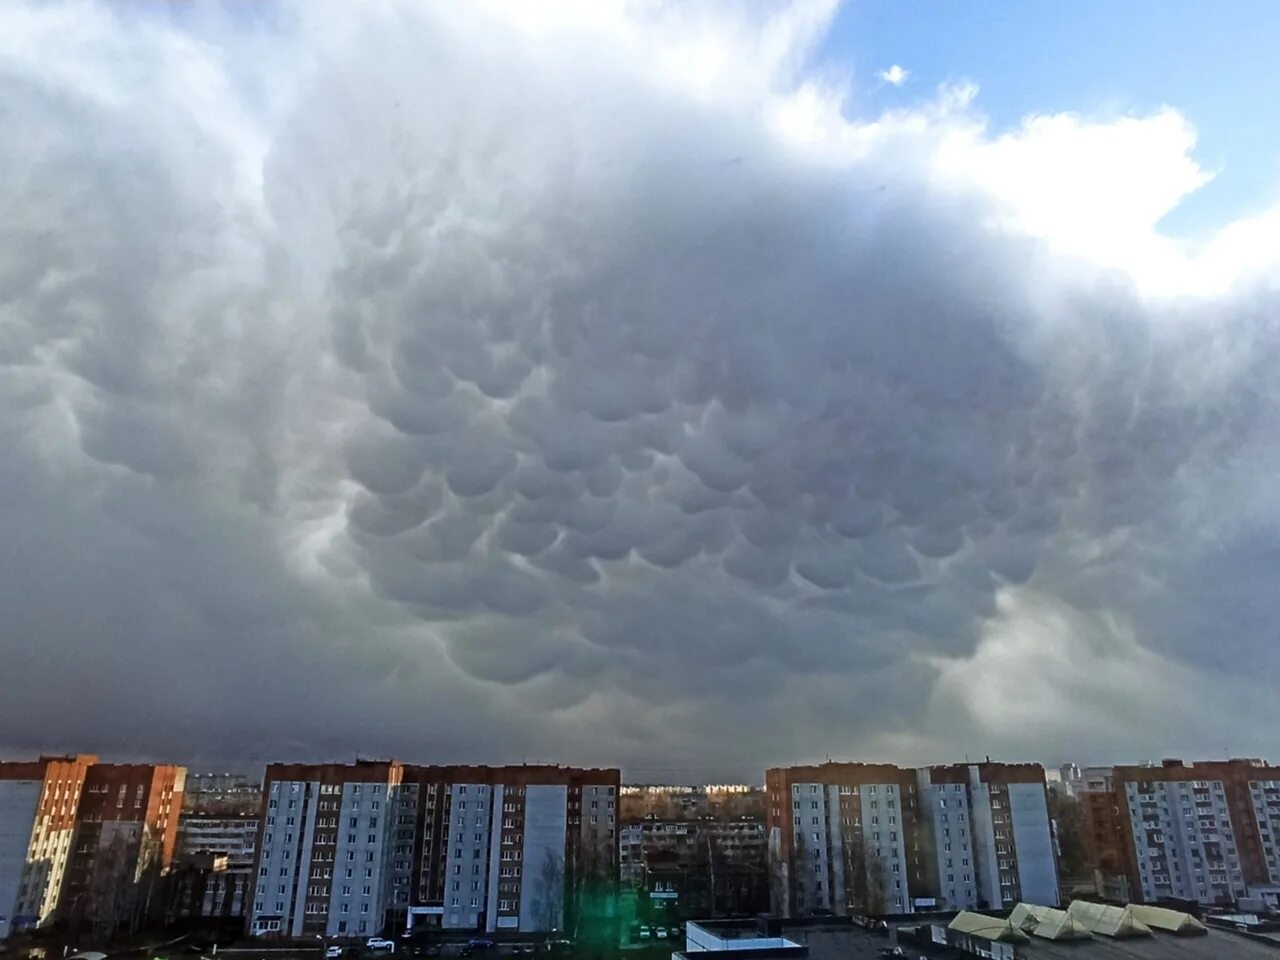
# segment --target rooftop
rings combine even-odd
[[[1280,960],[1276,942],[1265,937],[1204,925],[1175,911],[1150,912],[1150,907],[1091,909],[1092,904],[1065,911],[1029,904],[1006,916],[971,913],[890,919],[886,931],[866,929],[847,918],[795,920],[762,918],[757,921],[709,921],[687,924],[686,948],[673,956],[690,960],[764,960],[772,956],[814,960],[869,960],[880,957],[882,949],[897,943],[911,960],[956,960],[979,955],[964,948],[964,931],[991,956],[1028,960],[1265,960]],[[961,935],[950,944],[934,942],[959,917]],[[1005,935],[990,939],[983,936],[987,930]]]

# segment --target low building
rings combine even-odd
[[[244,920],[254,885],[259,815],[235,815],[228,812],[204,813],[201,809],[184,811],[180,820],[177,853],[171,879],[169,918],[175,921],[203,918],[222,921]],[[223,811],[236,810],[236,806],[219,804],[212,809]]]
[[[245,774],[229,773],[200,773],[188,775],[184,799],[183,813],[215,817],[220,815],[230,817],[257,816],[261,813],[262,792],[261,783]]]
[[[721,820],[709,817],[691,820],[663,820],[650,816],[642,821],[621,827],[620,870],[623,886],[641,892],[641,919],[656,923],[681,921],[695,917],[730,917],[753,916],[769,908],[767,840],[764,822],[754,819]]]
[[[58,757],[46,756],[30,762],[0,762],[0,940],[20,931],[47,926],[55,917],[74,837],[77,812],[86,775],[98,758],[88,755]]]
[[[179,860],[169,874],[169,902],[166,918],[170,924],[184,923],[190,928],[241,930],[253,889],[252,867],[245,869],[232,868],[226,854],[207,852],[186,855]]]
[[[761,919],[753,923],[715,921],[688,923],[683,950],[673,953],[674,960],[869,960],[889,955],[924,960],[956,960],[967,956],[992,960],[1260,960],[1276,957],[1276,942],[1254,932],[1258,925],[1245,922],[1203,923],[1185,913],[1140,906],[1117,907],[1077,902],[1066,910],[1035,904],[1016,904],[1013,910],[988,913],[968,911],[890,918],[883,924],[860,923],[857,918]]]
[[[961,913],[947,921],[941,919],[919,927],[904,923],[893,930],[891,939],[909,956],[938,957],[972,956],[997,960],[1176,960],[1249,960],[1274,956],[1277,945],[1227,926],[1211,926],[1184,912],[1144,905],[1114,906],[1074,901],[1066,911],[1042,905],[1020,903],[1008,914]]]
[[[659,784],[630,784],[622,787],[620,813],[623,822],[632,822],[650,818],[661,820],[692,820],[710,817],[724,820],[745,819],[764,820],[764,792],[759,786],[736,784],[667,785]]]

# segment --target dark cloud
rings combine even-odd
[[[439,758],[544,756],[751,777],[767,762],[835,754],[926,760],[965,751],[1109,757],[1121,728],[1137,751],[1216,749],[1218,728],[1246,729],[1251,750],[1275,747],[1259,720],[1269,691],[1243,664],[1274,659],[1268,581],[1275,572],[1275,293],[1245,277],[1215,293],[1176,297],[1143,286],[1146,266],[1081,259],[1075,233],[1040,228],[1019,176],[1032,177],[1038,126],[1012,140],[988,138],[956,92],[871,125],[848,123],[759,38],[782,30],[801,42],[822,19],[819,7],[780,8],[768,29],[730,19],[521,23],[521,15],[406,3],[352,20],[337,6],[302,4],[268,26],[53,4],[19,9],[0,73],[6,128],[0,296],[0,508],[3,699],[10,746],[229,757],[377,752]],[[697,77],[663,54],[709,30],[733,51],[723,76]],[[1186,157],[1164,113],[1142,123],[1175,182]],[[1007,193],[969,169],[996,150],[1009,150]],[[1108,126],[1067,118],[1083,150],[1108,151]],[[1117,203],[1114,230],[1134,227]]]

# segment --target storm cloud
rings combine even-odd
[[[1208,177],[1193,160],[1194,128],[1172,109],[1123,117],[1031,116],[1015,131],[989,131],[974,88],[945,86],[911,109],[857,121],[857,91],[830,85],[809,57],[831,16],[830,5],[727,7],[390,3],[155,9],[62,3],[12,7],[0,45],[0,611],[0,747],[228,759],[390,754],[416,759],[615,761],[641,777],[757,776],[766,763],[833,755],[914,762],[971,754],[1121,760],[1174,751],[1276,753],[1272,680],[1280,666],[1277,515],[1280,214],[1270,210],[1191,243],[1161,235],[1156,222]]]

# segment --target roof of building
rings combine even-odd
[[[1130,907],[1121,907],[1078,900],[1071,903],[1067,912],[1080,925],[1091,933],[1114,938],[1123,938],[1150,935],[1151,929],[1134,916]]]
[[[1179,911],[1161,907],[1135,904],[1128,908],[1135,918],[1149,927],[1181,935],[1192,935],[1205,933],[1207,929],[1205,925],[1192,915]]]
[[[1082,939],[1091,936],[1091,932],[1066,911],[1036,904],[1018,903],[1008,918],[1010,924],[1025,932],[1042,939],[1055,940]]]
[[[1203,935],[1182,936],[1160,929],[1141,935],[1120,938],[1104,935],[1065,939],[1050,939],[1017,931],[1022,938],[1003,949],[1013,949],[1018,960],[1278,960],[1277,945],[1262,938],[1213,927]],[[846,917],[805,920],[776,920],[782,937],[808,949],[809,960],[876,960],[882,948],[893,942],[888,934],[867,930],[853,924]],[[956,949],[933,942],[930,927],[947,925],[948,917],[903,916],[889,925],[898,929],[897,940],[909,956],[941,960],[965,956]],[[1007,925],[1008,920],[973,913],[961,924],[973,930],[966,936],[986,938],[992,929],[990,924]],[[720,936],[759,936],[750,922],[733,924],[721,921],[702,924]],[[730,950],[687,953],[687,960],[735,960],[743,945],[735,942]],[[1038,913],[1048,918],[1065,912],[1028,903],[1025,914]],[[766,954],[744,951],[743,960],[765,960]],[[909,937],[908,930],[919,926],[920,939]],[[1124,915],[1124,908],[1112,908]]]
[[[965,935],[1006,943],[1012,942],[1004,931],[1005,925],[1025,935],[1023,942],[1017,942],[1015,955],[1022,960],[1216,960],[1223,957],[1233,960],[1276,959],[1276,945],[1259,936],[1210,928],[1189,914],[1167,908],[1138,905],[1119,907],[1075,901],[1067,911],[1033,904],[1019,904],[1006,919],[973,913],[960,913],[947,929]],[[925,956],[933,956],[930,943],[919,943]],[[950,941],[956,947],[967,949],[963,939]]]
[[[948,929],[998,942],[1023,943],[1028,940],[1028,936],[1008,919],[998,918],[968,911],[960,911],[948,925]]]

